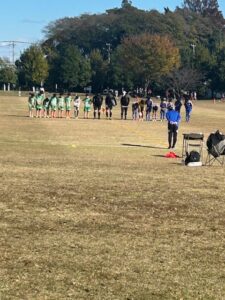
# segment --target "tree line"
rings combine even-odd
[[[32,45],[24,51],[16,62],[14,67],[4,59],[0,59],[0,83],[14,83],[23,88],[30,89],[31,87],[43,84],[48,90],[82,91],[85,86],[92,86],[93,92],[98,92],[107,88],[131,90],[138,87],[150,88],[156,92],[171,89],[179,95],[184,90],[197,90],[199,94],[204,95],[207,90],[216,91],[224,91],[225,83],[225,21],[219,7],[217,0],[184,0],[182,4],[173,11],[166,7],[162,13],[156,10],[142,10],[132,5],[132,1],[123,0],[120,8],[112,8],[101,14],[86,14],[76,17],[59,19],[49,24],[44,30],[45,38],[41,43]]]

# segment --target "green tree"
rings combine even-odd
[[[121,54],[120,50],[119,49],[113,53],[111,61],[112,61],[111,65],[109,66],[110,68],[108,72],[108,80],[107,85],[111,88],[115,88],[120,89],[124,88],[127,90],[131,90],[135,87],[136,83],[134,80],[132,71],[123,68],[120,62]]]
[[[0,58],[0,81],[1,83],[5,83],[16,84],[17,80],[17,72],[15,66],[10,64],[9,60]]]
[[[222,13],[219,9],[219,5],[217,0],[184,0],[183,6],[188,9],[196,13],[198,13],[204,16],[207,16],[214,19],[217,23],[224,24],[224,19]]]
[[[148,87],[149,83],[154,81],[158,81],[160,77],[170,72],[174,68],[178,66],[180,61],[179,50],[173,44],[169,38],[156,35],[142,34],[142,35],[125,38],[122,43],[118,48],[117,53],[118,62],[117,63],[124,71],[124,73],[136,83],[144,87]]]
[[[91,70],[90,63],[89,59],[83,56],[80,51],[76,46],[72,45],[66,45],[60,49],[59,54],[58,60],[56,65],[57,69],[54,70],[58,76],[59,84],[66,89],[71,90],[78,86],[83,87],[89,83],[91,78]]]
[[[90,55],[90,60],[92,73],[92,77],[91,81],[92,83],[93,91],[99,91],[103,90],[106,80],[107,80],[106,75],[108,71],[108,66],[107,61],[104,60],[102,55],[99,49],[96,49],[92,51]]]
[[[181,67],[183,68],[175,69],[171,72],[165,77],[163,78],[164,86],[174,91],[176,95],[180,96],[182,95],[182,91],[197,90],[197,89],[202,83],[204,78],[202,74],[197,70],[189,67]]]
[[[45,81],[48,76],[49,67],[48,64],[47,60],[42,49],[40,45],[33,45],[27,49],[21,54],[20,58],[16,63],[18,70],[20,78],[26,86],[35,85],[40,85]]]
[[[132,6],[132,1],[130,0],[122,0],[122,2],[121,7],[124,8]]]
[[[79,82],[79,70],[81,62],[81,55],[78,48],[75,47],[71,45],[70,45],[66,47],[65,47],[61,53],[60,57],[59,66],[59,72],[58,76],[61,83],[62,82],[64,86],[68,89],[78,86]]]
[[[111,63],[108,67],[107,77],[108,85],[130,86],[140,82],[141,80],[131,72],[122,68],[118,61],[120,60],[119,49],[124,39],[136,35],[148,34],[153,35],[168,36],[179,49],[181,58],[181,66],[187,66],[198,71],[206,76],[207,82],[214,82],[215,74],[214,68],[215,58],[220,50],[225,47],[225,31],[223,25],[224,20],[219,9],[217,0],[185,0],[185,7],[181,8],[177,7],[174,12],[166,9],[166,13],[161,13],[156,10],[145,11],[137,8],[132,5],[130,1],[122,1],[122,7],[110,9],[102,14],[85,14],[78,17],[60,19],[50,23],[46,30],[46,39],[43,43],[54,50],[60,45],[66,45],[71,44],[75,45],[82,50],[82,54],[90,56],[90,53],[95,49],[99,49],[104,60],[107,60],[107,55],[106,42],[111,44]],[[95,68],[92,74],[92,80],[94,81],[97,75]],[[196,53],[194,54],[190,45],[196,44]],[[50,79],[52,80],[54,75],[59,73],[50,72]],[[57,64],[57,60],[53,60],[51,65]],[[94,87],[97,82],[93,82]]]
[[[188,9],[189,9],[194,12],[202,14],[206,14],[215,13],[219,11],[219,5],[217,0],[184,0],[183,6]]]
[[[91,70],[90,59],[83,57],[81,61],[80,67],[79,78],[79,87],[83,87],[82,88],[91,83]]]

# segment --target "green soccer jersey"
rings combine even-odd
[[[37,109],[41,109],[42,107],[43,100],[43,96],[41,95],[37,95],[36,98],[36,107]]]
[[[83,99],[84,103],[84,108],[90,108],[91,106],[91,100],[88,96],[87,98]]]
[[[28,99],[28,105],[30,110],[33,110],[31,109],[35,108],[35,100],[36,100],[34,96],[30,96]]]
[[[68,96],[65,98],[65,102],[66,106],[70,106],[71,104],[71,96]]]
[[[58,100],[58,106],[60,107],[64,107],[65,102],[64,97],[59,97]]]
[[[56,97],[52,97],[51,100],[51,105],[52,107],[56,107],[57,105],[57,98]]]
[[[33,96],[29,97],[28,102],[31,106],[34,106],[35,104],[35,98],[36,97]]]

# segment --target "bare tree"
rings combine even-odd
[[[183,91],[195,90],[201,83],[203,81],[204,77],[204,76],[197,71],[197,70],[189,68],[183,68],[185,67],[182,68],[173,70],[166,78],[167,86],[174,91],[177,96],[181,96]]]

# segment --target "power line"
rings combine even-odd
[[[9,45],[0,45],[0,47],[12,47],[12,64],[15,64],[15,48],[17,44],[31,44],[33,43],[22,41],[13,40],[10,40],[6,41],[0,41],[0,43],[6,43]]]

